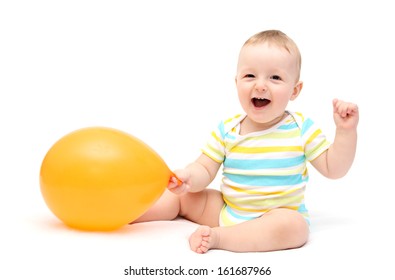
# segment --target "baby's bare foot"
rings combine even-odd
[[[189,240],[190,248],[194,251],[201,254],[205,253],[216,245],[218,238],[218,236],[216,232],[211,228],[207,226],[201,226],[197,228],[197,230],[190,236]]]

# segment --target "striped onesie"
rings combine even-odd
[[[215,161],[223,164],[223,176],[221,188],[225,204],[220,213],[219,222],[221,226],[235,224],[259,217],[266,212],[276,208],[286,208],[296,210],[302,214],[308,222],[308,213],[304,203],[304,195],[306,184],[309,179],[306,162],[313,160],[326,150],[330,144],[322,133],[309,118],[304,118],[302,114],[298,113],[287,112],[288,114],[283,120],[270,129],[251,133],[244,135],[239,135],[240,123],[246,116],[238,115],[220,123],[201,151]]]

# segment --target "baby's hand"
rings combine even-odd
[[[178,195],[182,195],[188,193],[190,188],[190,175],[188,171],[186,170],[177,170],[174,172],[174,176],[171,177],[167,188],[173,193]]]
[[[359,114],[358,107],[356,104],[342,101],[343,100],[334,99],[333,102],[333,108],[334,120],[337,128],[344,129],[356,129],[359,119]]]

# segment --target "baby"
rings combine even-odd
[[[357,141],[357,127],[359,116],[357,105],[336,99],[333,100],[333,116],[336,127],[336,135],[331,145],[312,120],[299,113],[287,111],[288,102],[297,99],[304,85],[300,80],[301,56],[297,46],[287,35],[277,30],[269,30],[258,33],[247,40],[240,51],[235,80],[239,99],[244,113],[222,121],[212,133],[198,158],[184,169],[174,171],[175,176],[169,182],[168,189],[153,207],[135,222],[158,220],[171,220],[179,216],[201,225],[189,238],[190,249],[198,253],[205,253],[211,249],[220,249],[238,252],[254,252],[280,250],[301,247],[307,242],[309,233],[309,220],[304,201],[304,194],[308,178],[307,161],[327,178],[340,178],[348,172],[354,159]],[[223,177],[220,191],[207,188],[216,175],[223,164]]]

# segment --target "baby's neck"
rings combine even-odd
[[[285,111],[282,115],[276,118],[269,122],[265,123],[259,123],[255,122],[248,117],[248,115],[241,121],[239,134],[242,135],[246,135],[250,133],[261,131],[263,131],[271,128],[283,120],[288,116],[288,112]]]

